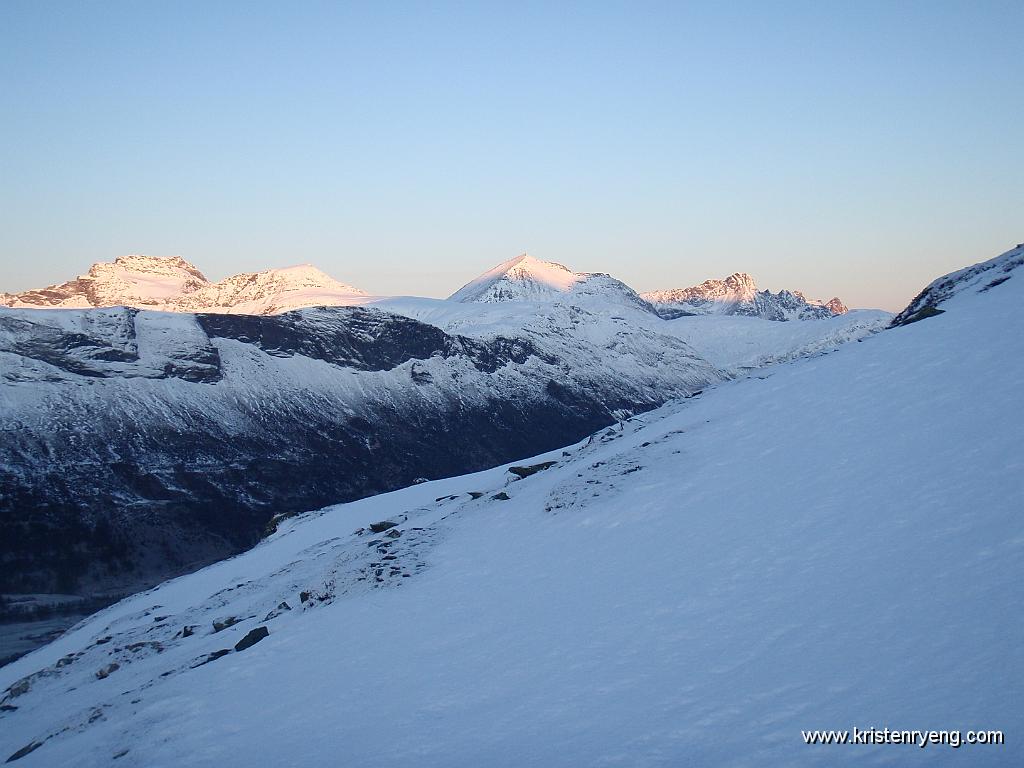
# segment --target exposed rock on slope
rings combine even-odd
[[[999,256],[952,273],[937,279],[930,284],[901,312],[892,320],[891,325],[895,327],[909,324],[941,313],[946,310],[940,308],[946,301],[960,293],[972,290],[983,293],[995,288],[1011,279],[1013,270],[1024,264],[1024,242]]]

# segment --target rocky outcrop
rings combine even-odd
[[[940,314],[945,311],[941,306],[962,292],[973,291],[983,293],[996,288],[1012,278],[1014,270],[1024,265],[1024,242],[999,256],[938,278],[923,289],[904,310],[895,316],[891,322],[891,327],[902,326]]]

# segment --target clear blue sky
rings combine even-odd
[[[744,269],[770,289],[795,288],[826,298],[837,293],[853,305],[898,308],[937,274],[993,256],[1024,239],[1024,2],[579,3],[61,2],[0,1],[0,290],[21,290],[70,278],[97,261],[130,252],[185,256],[212,277],[306,261],[371,292],[445,295],[486,268],[523,251],[586,271],[608,271],[640,290],[681,286]]]

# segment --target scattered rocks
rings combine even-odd
[[[484,494],[483,492],[473,491],[469,492],[468,492],[472,499],[477,499],[481,498]]]
[[[557,464],[557,461],[540,462],[534,465],[524,466],[513,466],[508,468],[508,472],[516,475],[521,479],[532,475],[538,472],[543,471]]]
[[[269,630],[264,626],[250,630],[235,646],[235,651],[242,651],[252,646],[269,636]]]
[[[208,654],[199,661],[190,667],[194,669],[216,660],[232,652],[230,649],[221,649]]]
[[[502,491],[492,496],[492,500],[510,500],[509,496],[506,492]]]
[[[189,637],[193,635],[197,625],[187,625],[182,628],[180,633],[181,637],[185,638]]]
[[[116,662],[112,662],[106,666],[96,671],[95,675],[97,679],[102,680],[106,678],[111,674],[119,669],[120,665]]]
[[[157,641],[142,641],[126,645],[124,649],[134,652],[147,648],[154,650],[158,653],[163,652],[163,647],[161,643]]]
[[[215,620],[213,623],[213,631],[216,633],[221,631],[240,622],[242,619],[234,616],[230,616],[222,620]]]
[[[273,610],[268,613],[264,619],[264,621],[269,621],[285,612],[290,611],[291,609],[287,602],[282,602]]]
[[[372,533],[381,533],[397,526],[398,523],[387,521],[380,521],[375,523],[370,524],[369,528]]]
[[[310,593],[307,591],[301,591],[300,594],[300,603],[306,603],[310,598]]]
[[[399,538],[402,534],[401,531],[396,528],[388,531],[385,535],[386,536],[393,539]]]

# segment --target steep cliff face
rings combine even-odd
[[[765,290],[759,290],[753,277],[747,273],[737,272],[721,280],[708,280],[699,285],[688,288],[655,291],[641,294],[642,298],[651,303],[659,313],[668,318],[690,315],[716,314],[750,316],[776,321],[822,319],[845,313],[849,310],[837,296],[827,302],[807,299],[802,292],[785,290],[775,293]]]

